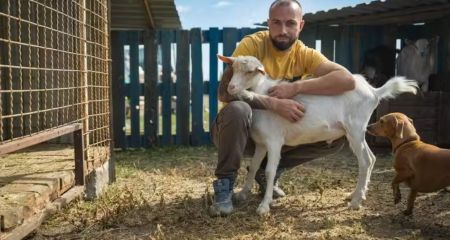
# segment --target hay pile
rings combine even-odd
[[[153,150],[116,153],[118,181],[110,187],[100,199],[92,202],[77,202],[47,221],[32,235],[29,239],[418,239],[422,238],[443,239],[450,239],[450,193],[437,193],[418,196],[416,203],[416,211],[412,218],[404,217],[401,213],[405,208],[407,189],[402,189],[403,198],[401,204],[394,207],[390,184],[394,174],[392,167],[392,156],[388,153],[377,154],[378,161],[374,169],[365,207],[359,211],[349,211],[344,200],[356,185],[357,173],[357,162],[353,155],[347,150],[338,155],[312,161],[287,172],[281,178],[281,185],[289,196],[275,202],[270,215],[266,217],[259,217],[255,211],[261,199],[255,188],[253,197],[247,204],[237,207],[233,215],[223,218],[210,218],[207,214],[207,206],[211,203],[214,167],[217,155],[214,148],[153,149]],[[249,162],[244,162],[237,183],[238,187],[242,186],[245,166]]]

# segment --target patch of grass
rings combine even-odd
[[[289,196],[275,201],[272,206],[270,215],[263,217],[258,216],[255,211],[261,200],[255,189],[248,202],[235,208],[234,213],[227,217],[212,218],[208,216],[207,209],[212,200],[213,191],[211,185],[214,178],[214,171],[217,158],[216,150],[210,147],[188,148],[177,148],[173,147],[121,152],[116,152],[117,182],[111,185],[100,198],[91,202],[80,201],[72,204],[42,225],[30,239],[226,239],[414,239],[421,238],[448,239],[450,235],[450,215],[442,211],[450,205],[450,195],[441,194],[421,196],[417,199],[415,217],[411,220],[405,220],[401,212],[405,206],[393,206],[390,182],[393,176],[391,155],[380,156],[373,172],[371,185],[363,209],[356,211],[348,210],[347,203],[343,200],[355,189],[357,177],[357,161],[349,151],[345,151],[335,156],[315,160],[286,172],[280,179],[280,184]],[[239,172],[236,190],[239,190],[242,185],[248,163],[246,157]],[[431,200],[433,205],[427,204]]]

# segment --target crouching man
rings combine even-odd
[[[302,8],[299,2],[295,0],[276,0],[270,5],[268,24],[269,30],[255,33],[244,38],[233,53],[233,57],[248,55],[258,58],[263,64],[267,73],[273,79],[282,79],[289,80],[293,83],[277,85],[269,90],[269,96],[259,97],[247,102],[237,100],[228,94],[226,90],[233,73],[231,66],[225,69],[219,88],[219,100],[227,104],[219,113],[213,124],[211,132],[212,138],[218,149],[218,161],[215,173],[217,180],[213,181],[214,195],[214,201],[209,210],[211,216],[229,215],[233,210],[232,197],[234,184],[243,154],[254,154],[254,145],[249,136],[251,124],[252,108],[272,111],[293,122],[301,120],[305,112],[304,106],[290,98],[298,94],[337,95],[354,88],[354,81],[350,73],[343,67],[330,61],[319,52],[304,45],[298,38],[304,24],[302,16]],[[285,170],[316,158],[338,152],[345,145],[345,139],[340,139],[329,145],[324,142],[293,147],[283,147],[280,162],[275,179],[274,197],[283,197],[285,194],[276,181]],[[264,192],[266,184],[265,172],[266,160],[264,160],[257,173],[255,181],[259,184],[260,190]],[[313,75],[314,78],[306,80],[299,80],[303,75]]]

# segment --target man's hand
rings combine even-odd
[[[304,115],[305,109],[303,105],[291,99],[277,99],[273,98],[272,103],[272,111],[292,122],[295,122],[301,119]]]
[[[277,85],[270,88],[268,91],[269,96],[281,99],[290,99],[294,97],[294,96],[298,94],[296,84],[294,83],[283,82],[283,83]]]

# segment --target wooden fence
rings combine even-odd
[[[185,30],[135,31],[126,31],[112,32],[112,84],[115,147],[123,148],[132,147],[147,147],[157,145],[201,145],[210,144],[209,127],[217,115],[218,109],[217,93],[219,72],[217,54],[231,55],[239,41],[245,36],[262,29],[211,28],[205,31],[198,29]],[[365,51],[382,44],[395,48],[398,40],[408,37],[430,36],[444,29],[440,21],[436,25],[400,27],[388,26],[310,26],[302,32],[300,38],[307,46],[316,47],[320,44],[321,52],[330,59],[339,63],[355,73],[360,71]],[[438,58],[438,70],[447,74],[448,57],[447,59],[449,34],[441,34],[440,51]],[[144,45],[142,69],[145,74],[143,80],[139,81],[139,45]],[[129,83],[125,83],[126,74],[125,67],[125,48],[129,49]],[[209,77],[203,77],[203,63],[205,59],[209,61]],[[208,60],[203,58],[204,44],[209,50]],[[442,90],[450,91],[450,84],[443,82]],[[173,113],[172,106],[173,96],[176,96],[176,109]],[[172,64],[176,78],[175,82],[172,76]],[[158,65],[162,66],[161,74],[158,69]],[[129,101],[126,108],[125,98]],[[223,51],[219,52],[219,47],[223,47]],[[447,106],[439,108],[445,110]],[[125,109],[129,109],[128,115]]]

